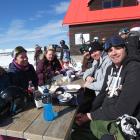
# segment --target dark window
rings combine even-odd
[[[103,8],[109,8],[116,7],[120,7],[122,4],[122,0],[103,0]]]

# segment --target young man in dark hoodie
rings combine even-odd
[[[112,37],[106,42],[105,47],[106,52],[107,51],[108,55],[112,61],[112,65],[108,67],[105,78],[103,86],[101,92],[96,98],[93,103],[91,111],[85,114],[79,113],[76,117],[76,122],[79,127],[75,129],[75,131],[71,134],[72,140],[78,140],[76,139],[85,140],[98,140],[93,134],[94,130],[90,128],[90,123],[95,121],[97,120],[108,121],[115,120],[119,117],[125,114],[127,114],[135,117],[140,120],[140,93],[139,95],[140,87],[139,85],[140,81],[140,61],[138,56],[128,57],[126,48],[125,43],[121,38],[117,37]],[[107,140],[115,140],[114,137],[115,136],[111,136],[107,135],[109,136],[102,139]]]

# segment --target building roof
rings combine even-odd
[[[140,5],[135,6],[123,7],[114,8],[91,11],[89,9],[88,4],[89,0],[71,0],[71,2],[69,6],[68,10],[64,19],[63,24],[68,25],[84,24],[91,23],[107,22],[112,21],[130,20],[135,19],[140,19]]]

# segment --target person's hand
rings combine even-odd
[[[90,76],[87,76],[86,81],[87,83],[91,83],[95,81],[95,78]]]
[[[83,56],[85,59],[89,59],[90,57],[90,56],[89,52],[84,52]]]
[[[57,75],[61,73],[59,71],[55,71],[55,75]]]
[[[76,116],[75,120],[76,124],[80,126],[89,121],[90,121],[90,120],[87,115],[87,114],[78,113]]]

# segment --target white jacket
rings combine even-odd
[[[94,60],[91,68],[86,70],[84,73],[83,78],[86,82],[86,78],[89,76],[91,76],[95,78],[96,80],[88,85],[87,88],[94,90],[96,94],[96,96],[98,95],[102,87],[104,80],[104,78],[106,73],[106,69],[107,69],[109,65],[111,65],[112,62],[111,61],[107,54],[104,52],[103,52],[99,60],[99,61]]]

